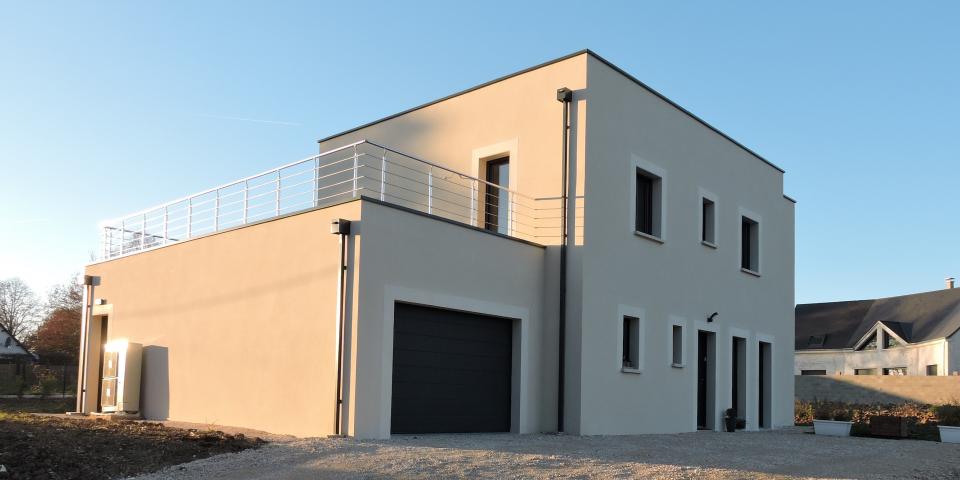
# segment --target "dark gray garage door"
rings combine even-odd
[[[512,320],[415,305],[397,303],[395,307],[391,433],[501,432],[510,430],[511,393]]]

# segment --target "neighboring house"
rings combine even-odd
[[[26,362],[33,362],[37,359],[35,355],[28,350],[10,331],[0,324],[0,364],[16,364],[20,365]]]
[[[783,171],[593,53],[582,51],[321,140],[317,156],[103,224],[102,259],[87,266],[86,370],[84,411],[96,410],[99,347],[108,338],[144,344],[142,403],[143,416],[241,426],[297,435],[342,434],[385,438],[394,433],[459,431],[566,432],[585,435],[678,432],[720,428],[723,410],[734,405],[750,430],[793,424],[793,382],[787,380],[793,364],[794,202],[783,195]]]
[[[960,289],[953,288],[953,278],[947,280],[947,289],[929,292],[880,299],[796,305],[796,332],[795,375],[941,375],[956,374],[960,367]]]

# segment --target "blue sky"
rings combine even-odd
[[[9,2],[0,15],[0,277],[21,276],[40,291],[78,271],[96,247],[98,222],[313,154],[316,139],[583,48],[589,47],[786,170],[786,193],[797,199],[797,302],[885,296],[942,288],[945,275],[960,276],[958,190],[960,175],[960,34],[960,3],[954,2],[679,2],[296,2],[266,2]]]

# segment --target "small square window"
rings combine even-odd
[[[662,178],[641,168],[636,168],[635,231],[656,237],[662,237]]]
[[[759,261],[759,223],[756,221],[745,216],[741,216],[741,268],[753,272],[760,272]]]
[[[932,365],[927,365],[926,368],[926,375],[929,376],[937,376],[938,374],[938,367],[937,363]]]
[[[629,370],[638,370],[641,368],[640,359],[640,322],[639,318],[625,315],[622,319],[622,368]]]
[[[716,207],[715,202],[705,197],[702,197],[701,214],[701,241],[711,245],[716,245],[715,223]]]

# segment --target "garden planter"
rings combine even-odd
[[[875,436],[899,438],[906,438],[908,435],[908,428],[907,419],[901,416],[885,415],[871,416],[869,420],[869,430],[871,435]]]
[[[850,435],[850,432],[853,422],[849,421],[814,420],[814,426],[815,434],[820,435],[845,437]]]
[[[940,437],[941,442],[948,443],[960,443],[960,427],[952,426],[938,426]]]

